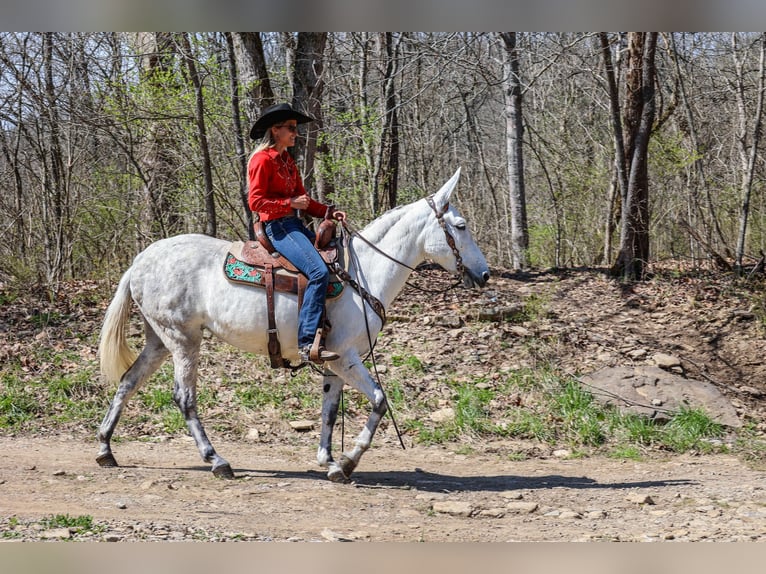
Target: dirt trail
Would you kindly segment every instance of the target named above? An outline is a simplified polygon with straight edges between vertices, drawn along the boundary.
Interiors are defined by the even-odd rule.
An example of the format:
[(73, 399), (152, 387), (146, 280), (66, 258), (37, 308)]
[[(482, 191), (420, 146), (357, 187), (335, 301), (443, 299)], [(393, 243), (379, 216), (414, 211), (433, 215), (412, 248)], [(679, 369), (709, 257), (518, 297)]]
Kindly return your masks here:
[[(349, 485), (331, 484), (314, 462), (317, 432), (295, 433), (275, 410), (259, 410), (255, 418), (225, 402), (208, 409), (203, 418), (217, 450), (230, 461), (238, 477), (235, 481), (216, 480), (200, 460), (192, 440), (179, 434), (168, 440), (156, 420), (123, 420), (112, 444), (121, 468), (107, 469), (96, 466), (95, 424), (60, 428), (55, 421), (42, 420), (28, 432), (0, 436), (0, 540), (66, 539), (123, 541), (150, 540), (579, 541), (714, 540), (715, 541), (766, 540), (766, 475), (729, 455), (674, 455), (652, 450), (639, 462), (596, 455), (578, 460), (555, 456), (558, 445), (475, 438), (465, 445), (415, 446), (407, 435), (408, 450), (402, 451), (392, 430), (383, 424)], [(456, 289), (438, 297), (408, 289), (395, 306), (378, 352), (388, 377), (409, 380), (407, 407), (424, 409), (416, 414), (424, 421), (454, 398), (444, 379), (471, 380), (482, 373), (490, 384), (516, 369), (550, 363), (565, 372), (586, 373), (607, 365), (648, 364), (655, 352), (678, 355), (688, 376), (713, 382), (731, 401), (742, 419), (762, 437), (766, 432), (766, 341), (760, 297), (719, 278), (692, 277), (646, 282), (626, 290), (595, 271), (525, 275), (498, 274), (481, 294)], [(90, 361), (95, 351), (66, 332), (87, 336), (99, 327), (103, 311), (99, 306), (75, 306), (58, 314), (69, 319), (42, 331), (34, 326), (32, 308), (21, 302), (5, 308), (0, 323), (0, 360), (22, 356), (20, 368), (34, 378), (53, 366), (36, 364), (28, 344), (72, 350)], [(203, 371), (204, 386), (216, 391), (220, 372), (249, 381), (254, 367), (245, 359), (235, 365), (225, 357), (211, 356)], [(499, 424), (511, 398), (498, 394), (486, 415)], [(289, 400), (283, 406), (295, 415), (318, 421), (318, 411)], [(93, 517), (90, 525), (51, 524), (54, 516)], [(415, 357), (423, 367), (414, 374), (393, 357)], [(433, 286), (448, 285), (449, 276), (428, 271), (425, 281)], [(525, 321), (497, 318), (522, 308), (531, 314)], [(365, 405), (349, 428), (356, 432), (367, 413)], [(251, 429), (257, 430), (255, 441), (243, 440)], [(218, 395), (222, 402), (233, 393), (230, 388)]]
[[(507, 444), (489, 444), (485, 454), (461, 455), (446, 447), (414, 447), (405, 451), (387, 444), (369, 450), (351, 484), (331, 484), (312, 461), (313, 450), (308, 443), (295, 446), (217, 441), (218, 450), (230, 459), (238, 478), (232, 482), (215, 479), (199, 461), (192, 441), (181, 438), (163, 442), (120, 442), (114, 448), (122, 467), (104, 470), (94, 463), (95, 442), (72, 436), (56, 438), (0, 438), (0, 447), (5, 463), (0, 472), (0, 513), (4, 539), (67, 538), (105, 540), (200, 540), (531, 541), (766, 540), (766, 485), (764, 474), (727, 455), (679, 456), (636, 462), (595, 457), (581, 460), (543, 459), (508, 461)], [(40, 521), (57, 514), (93, 517), (93, 527), (85, 530), (40, 527)]]

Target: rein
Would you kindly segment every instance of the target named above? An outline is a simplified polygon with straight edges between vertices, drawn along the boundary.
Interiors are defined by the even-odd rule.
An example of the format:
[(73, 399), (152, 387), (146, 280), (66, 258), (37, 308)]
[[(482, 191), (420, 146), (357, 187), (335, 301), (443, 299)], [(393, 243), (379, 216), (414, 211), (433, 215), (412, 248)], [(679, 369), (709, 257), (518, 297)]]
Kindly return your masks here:
[[(465, 272), (465, 267), (455, 241), (447, 227), (444, 216), (450, 206), (448, 202), (441, 210), (437, 210), (432, 196), (428, 196), (426, 199), (446, 236), (446, 240), (456, 259), (458, 282), (442, 290), (433, 290), (420, 288), (407, 282), (407, 285), (429, 293), (443, 293), (459, 285), (462, 277)], [(361, 273), (361, 269), (355, 252), (351, 246), (350, 238), (357, 237), (378, 253), (397, 264), (413, 272), (418, 270), (386, 253), (364, 237), (359, 231), (351, 229), (349, 224), (344, 220), (342, 224), (342, 232), (349, 235), (347, 240), (344, 236), (343, 243), (347, 246), (350, 262)], [(380, 318), (382, 322), (381, 330), (386, 321), (386, 312), (382, 302), (367, 291), (336, 261), (333, 270), (340, 279), (349, 283), (360, 295)], [(373, 351), (376, 341), (373, 341), (366, 313), (364, 313), (365, 322), (373, 368), (378, 384), (386, 397), (387, 392), (383, 389)], [(388, 404), (388, 411), (402, 449), (406, 449), (393, 413), (392, 405)], [(343, 393), (341, 389), (341, 401), (343, 401)], [(344, 429), (344, 419), (342, 419), (342, 428)], [(342, 430), (342, 443), (344, 433)]]
[[(442, 289), (430, 289), (424, 288), (407, 281), (408, 286), (422, 292), (435, 294), (444, 293), (460, 285), (465, 269), (461, 255), (456, 245), (455, 239), (449, 231), (444, 216), (450, 207), (448, 202), (438, 211), (431, 195), (425, 198), (435, 215), (440, 226), (445, 234), (447, 243), (456, 259), (456, 271), (457, 279), (455, 283)], [(377, 252), (396, 264), (416, 273), (418, 270), (383, 251), (344, 221), (341, 226), (350, 236), (359, 238), (363, 242)], [(352, 287), (356, 290), (370, 303), (368, 299), (371, 295), (360, 289), (352, 278), (338, 275), (344, 280), (348, 280)], [(381, 307), (382, 314), (371, 304), (385, 324), (385, 310)]]

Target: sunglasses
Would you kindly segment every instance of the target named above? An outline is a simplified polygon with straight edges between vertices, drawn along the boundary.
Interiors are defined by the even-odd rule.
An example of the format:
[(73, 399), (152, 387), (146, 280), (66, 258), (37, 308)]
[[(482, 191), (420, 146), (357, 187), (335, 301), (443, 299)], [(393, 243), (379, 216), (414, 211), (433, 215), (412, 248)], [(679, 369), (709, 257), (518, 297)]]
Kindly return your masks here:
[(298, 127), (297, 125), (287, 124), (280, 124), (282, 125), (277, 125), (274, 127), (281, 128), (283, 127), (288, 129), (289, 131), (293, 133), (297, 133), (298, 131)]

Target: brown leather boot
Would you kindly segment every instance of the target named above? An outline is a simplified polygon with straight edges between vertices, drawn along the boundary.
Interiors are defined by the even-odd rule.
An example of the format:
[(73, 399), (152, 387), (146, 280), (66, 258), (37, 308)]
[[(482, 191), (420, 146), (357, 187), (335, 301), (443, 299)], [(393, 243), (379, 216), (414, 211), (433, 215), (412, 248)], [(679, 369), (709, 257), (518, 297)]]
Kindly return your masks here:
[(339, 355), (337, 353), (328, 350), (321, 346), (315, 349), (312, 347), (306, 346), (300, 350), (300, 357), (302, 362), (313, 362), (317, 364), (321, 364), (326, 361), (332, 361), (338, 359)]

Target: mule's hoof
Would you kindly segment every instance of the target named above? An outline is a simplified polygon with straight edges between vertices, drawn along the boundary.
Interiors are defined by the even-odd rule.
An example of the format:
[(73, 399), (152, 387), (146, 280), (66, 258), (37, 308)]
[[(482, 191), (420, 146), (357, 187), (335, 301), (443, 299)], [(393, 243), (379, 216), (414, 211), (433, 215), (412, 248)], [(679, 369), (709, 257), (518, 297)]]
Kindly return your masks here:
[(213, 474), (217, 478), (226, 479), (230, 480), (235, 478), (234, 472), (229, 464), (226, 463), (212, 469)]
[(340, 463), (339, 465), (342, 472), (348, 480), (358, 464), (344, 454), (341, 457)]
[(327, 472), (327, 476), (330, 481), (337, 483), (349, 483), (350, 479), (346, 476), (340, 466), (333, 464)]
[(100, 455), (96, 458), (96, 462), (102, 467), (117, 467), (119, 466), (115, 458), (111, 452), (104, 454)]

